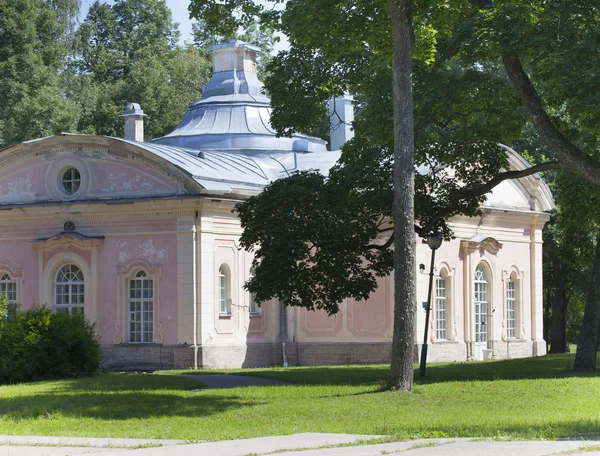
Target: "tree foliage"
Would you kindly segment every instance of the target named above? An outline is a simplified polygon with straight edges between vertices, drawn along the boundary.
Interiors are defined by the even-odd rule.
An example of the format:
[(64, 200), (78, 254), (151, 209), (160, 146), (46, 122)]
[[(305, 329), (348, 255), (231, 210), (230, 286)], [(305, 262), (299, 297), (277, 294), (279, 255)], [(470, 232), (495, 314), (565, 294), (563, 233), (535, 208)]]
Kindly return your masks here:
[(69, 51), (71, 34), (75, 18), (78, 12), (78, 2), (74, 0), (0, 0), (0, 92), (2, 96), (0, 100), (0, 147), (9, 145), (24, 140), (73, 130), (77, 117), (76, 106), (72, 101), (64, 97), (61, 82), (64, 73), (65, 59)]
[(178, 47), (179, 32), (176, 24), (172, 22), (171, 13), (164, 0), (118, 0), (112, 5), (95, 1), (91, 6), (87, 16), (77, 33), (77, 53), (71, 65), (74, 71), (68, 87), (69, 96), (78, 102), (81, 113), (77, 127), (79, 132), (117, 136), (122, 136), (124, 127), (120, 116), (127, 102), (138, 101), (148, 116), (145, 123), (146, 136), (153, 137), (164, 135), (178, 124), (190, 104), (199, 98), (203, 84), (207, 82), (210, 72), (209, 60), (190, 46)]
[[(273, 124), (280, 134), (313, 130), (325, 112), (325, 100), (348, 91), (357, 95), (358, 115), (353, 125), (356, 139), (344, 148), (341, 164), (325, 179), (301, 174), (238, 206), (245, 229), (242, 240), (245, 248), (256, 248), (255, 275), (246, 287), (263, 298), (278, 297), (287, 303), (336, 312), (338, 303), (346, 296), (365, 297), (374, 286), (374, 277), (391, 269), (390, 258), (384, 252), (392, 243), (376, 240), (389, 235), (392, 216), (391, 154), (397, 118), (392, 117), (394, 77), (399, 73), (392, 60), (396, 44), (389, 15), (395, 7), (408, 13), (415, 33), (412, 80), (414, 96), (416, 189), (415, 206), (418, 233), (422, 236), (439, 229), (448, 237), (452, 235), (444, 221), (456, 214), (476, 215), (486, 192), (503, 179), (560, 167), (571, 169), (595, 184), (600, 183), (600, 164), (596, 161), (597, 133), (598, 60), (589, 57), (597, 52), (599, 13), (596, 1), (536, 0), (528, 3), (515, 0), (430, 2), (380, 1), (369, 2), (300, 0), (286, 2), (284, 10), (268, 9), (250, 0), (192, 0), (190, 13), (224, 30), (233, 30), (254, 17), (276, 26), (290, 37), (291, 48), (271, 61), (266, 86), (273, 100)], [(506, 173), (506, 157), (496, 143), (517, 141), (529, 120), (550, 160), (522, 173)], [(262, 223), (282, 196), (290, 208), (286, 215), (279, 209), (277, 227)], [(276, 251), (279, 236), (304, 249)], [(272, 281), (274, 270), (289, 278), (299, 273), (306, 281)], [(341, 229), (343, 245), (322, 233)], [(374, 204), (367, 206), (354, 203), (372, 192)], [(366, 257), (365, 261), (347, 261), (352, 254)], [(333, 199), (339, 206), (333, 209), (327, 206)], [(307, 229), (295, 228), (300, 219)], [(305, 185), (312, 190), (304, 194), (300, 187)], [(328, 196), (317, 198), (317, 190)], [(310, 294), (301, 290), (313, 286)]]

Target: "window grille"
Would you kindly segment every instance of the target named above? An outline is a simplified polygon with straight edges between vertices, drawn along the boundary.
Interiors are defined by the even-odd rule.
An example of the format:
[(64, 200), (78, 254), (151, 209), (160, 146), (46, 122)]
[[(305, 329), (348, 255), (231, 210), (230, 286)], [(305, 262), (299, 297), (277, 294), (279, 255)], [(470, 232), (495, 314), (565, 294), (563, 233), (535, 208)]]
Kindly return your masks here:
[(506, 300), (507, 304), (506, 327), (506, 332), (507, 338), (511, 339), (516, 338), (516, 310), (517, 306), (516, 297), (516, 285), (515, 281), (510, 278), (506, 284)]
[(443, 277), (439, 276), (436, 279), (436, 339), (441, 340), (447, 340), (447, 292), (446, 281)]
[(129, 282), (129, 342), (134, 343), (151, 343), (153, 339), (153, 280), (148, 278), (144, 271), (140, 271)]
[(72, 264), (65, 265), (58, 271), (54, 285), (55, 290), (54, 297), (54, 307), (57, 312), (65, 312), (71, 314), (84, 314), (85, 293), (84, 290), (85, 285), (82, 271), (76, 266)]

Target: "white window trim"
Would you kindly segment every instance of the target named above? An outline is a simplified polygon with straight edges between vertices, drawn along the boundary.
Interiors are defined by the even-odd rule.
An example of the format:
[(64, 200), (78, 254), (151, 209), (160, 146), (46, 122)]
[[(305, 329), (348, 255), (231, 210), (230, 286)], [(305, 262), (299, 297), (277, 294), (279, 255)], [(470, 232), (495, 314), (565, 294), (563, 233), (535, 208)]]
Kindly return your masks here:
[[(231, 283), (232, 285), (231, 268), (226, 263), (222, 263), (219, 267), (217, 277), (217, 299), (219, 316), (224, 317), (231, 317), (231, 303), (232, 305), (231, 296)], [(223, 278), (225, 283), (223, 284)]]
[[(503, 289), (503, 300), (504, 304), (502, 322), (502, 332), (501, 339), (505, 342), (525, 341), (526, 333), (524, 322), (524, 313), (523, 304), (524, 300), (523, 291), (523, 284), (524, 272), (519, 270), (516, 266), (512, 266), (508, 269), (502, 271)], [(508, 324), (507, 320), (508, 310), (508, 283), (512, 280), (515, 285), (515, 337), (508, 337)]]
[[(456, 343), (458, 332), (456, 324), (454, 307), (455, 303), (455, 298), (454, 294), (455, 290), (455, 268), (451, 267), (448, 261), (442, 260), (434, 270), (439, 272), (434, 277), (435, 281), (433, 285), (432, 296), (432, 317), (430, 320), (430, 342), (434, 344), (441, 344)], [(437, 339), (437, 278), (444, 278), (446, 286), (446, 339)]]
[[(11, 304), (17, 304), (18, 295), (17, 290), (18, 286), (17, 284), (17, 280), (12, 277), (9, 273), (4, 272), (0, 274), (0, 295), (5, 295), (8, 300)], [(14, 293), (14, 299), (11, 299), (9, 293)], [(9, 286), (14, 289), (10, 290), (9, 291)]]
[[(85, 294), (86, 286), (86, 277), (81, 268), (76, 264), (72, 262), (68, 262), (56, 270), (54, 274), (53, 289), (53, 297), (52, 306), (55, 311), (63, 310), (66, 309), (70, 315), (72, 313), (72, 309), (81, 308), (83, 315), (85, 315), (86, 293)], [(59, 276), (63, 270), (65, 267), (75, 267), (81, 276), (81, 280), (67, 281), (59, 281)], [(58, 304), (58, 286), (67, 286), (68, 288), (69, 304)], [(79, 295), (79, 293), (73, 293), (73, 286), (83, 286), (83, 303), (79, 303), (73, 304), (73, 296)]]
[[(126, 266), (117, 266), (116, 270), (117, 282), (117, 321), (115, 325), (115, 332), (113, 336), (113, 343), (118, 344), (146, 345), (149, 344), (162, 344), (164, 340), (164, 336), (162, 332), (162, 324), (160, 318), (160, 281), (162, 274), (161, 267), (157, 265), (151, 265), (142, 260), (134, 260)], [(129, 281), (134, 278), (141, 270), (146, 274), (147, 278), (153, 280), (153, 340), (150, 342), (129, 342)]]
[(7, 274), (10, 278), (10, 281), (6, 281), (8, 282), (15, 283), (15, 288), (16, 294), (14, 302), (9, 299), (9, 302), (15, 304), (19, 303), (22, 297), (23, 269), (14, 269), (6, 264), (0, 264), (0, 278)]
[[(258, 302), (257, 302), (253, 293), (248, 292), (249, 306), (248, 304), (249, 313), (250, 317), (258, 317), (262, 315), (261, 308), (261, 307)], [(249, 275), (249, 280), (253, 278), (254, 277), (254, 273), (253, 269), (251, 269)]]
[[(127, 282), (127, 292), (128, 296), (127, 305), (127, 312), (128, 316), (127, 329), (128, 334), (127, 341), (128, 344), (152, 344), (154, 341), (154, 280), (148, 276), (144, 270), (138, 270), (134, 276), (129, 278)], [(141, 320), (139, 323), (141, 324), (140, 335), (142, 340), (138, 341), (131, 340), (133, 333), (137, 333), (137, 331), (131, 331), (132, 317), (131, 303), (139, 303), (141, 307)], [(151, 311), (152, 317), (149, 322), (152, 324), (152, 329), (148, 340), (143, 340), (148, 332), (144, 330), (144, 324), (148, 322), (144, 317), (150, 312), (144, 310), (143, 305), (149, 302), (151, 305)], [(135, 297), (131, 298), (131, 285), (136, 282), (141, 282), (140, 290), (141, 294), (140, 298)], [(149, 288), (144, 288), (144, 282), (148, 281), (151, 282)], [(151, 292), (149, 297), (144, 297), (145, 290)]]
[[(448, 341), (449, 325), (449, 315), (448, 308), (449, 304), (448, 299), (448, 279), (440, 274), (434, 277), (435, 281), (435, 303), (434, 307), (435, 313), (435, 326), (434, 328), (436, 341)], [(443, 319), (440, 318), (442, 304), (443, 302)], [(442, 288), (439, 284), (443, 284), (443, 296), (439, 295)], [(440, 328), (440, 323), (443, 322), (443, 328)], [(443, 337), (440, 336), (442, 332)]]
[[(489, 343), (490, 335), (490, 330), (489, 325), (493, 323), (487, 321), (490, 312), (490, 308), (492, 304), (490, 300), (493, 291), (491, 285), (492, 280), (489, 276), (491, 275), (486, 264), (480, 261), (477, 265), (473, 274), (473, 311), (474, 333), (474, 343)], [(487, 308), (485, 314), (485, 340), (477, 340), (478, 332), (477, 334), (476, 311), (477, 302), (480, 305), (485, 304)], [(477, 284), (485, 284), (485, 291), (486, 299), (485, 301), (477, 300)], [(483, 279), (477, 279), (477, 273), (480, 266), (483, 274)], [(480, 335), (484, 332), (481, 330), (482, 322), (479, 323), (480, 329)]]

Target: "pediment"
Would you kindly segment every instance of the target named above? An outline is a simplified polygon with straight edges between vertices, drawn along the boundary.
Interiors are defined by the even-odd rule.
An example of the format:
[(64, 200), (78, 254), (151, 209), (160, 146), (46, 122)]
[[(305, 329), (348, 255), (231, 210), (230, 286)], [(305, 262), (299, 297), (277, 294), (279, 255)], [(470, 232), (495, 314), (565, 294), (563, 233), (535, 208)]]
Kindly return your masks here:
[[(0, 152), (0, 205), (85, 201), (177, 196), (192, 193), (192, 187), (198, 187), (194, 181), (156, 156), (136, 150), (134, 146), (113, 138), (78, 136), (59, 136), (11, 147)], [(74, 169), (73, 174), (76, 178), (76, 186), (71, 186), (72, 175), (69, 169)]]
[(51, 250), (57, 247), (61, 247), (65, 250), (69, 250), (73, 247), (77, 247), (83, 250), (88, 250), (102, 245), (104, 241), (104, 236), (88, 236), (75, 231), (64, 231), (47, 238), (38, 239), (33, 242), (33, 245), (36, 250)]

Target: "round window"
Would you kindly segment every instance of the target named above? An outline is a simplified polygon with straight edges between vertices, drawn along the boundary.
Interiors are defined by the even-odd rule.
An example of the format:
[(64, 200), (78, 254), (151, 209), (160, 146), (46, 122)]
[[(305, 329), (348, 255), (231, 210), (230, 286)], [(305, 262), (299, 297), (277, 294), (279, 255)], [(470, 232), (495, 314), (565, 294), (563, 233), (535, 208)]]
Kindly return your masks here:
[(81, 182), (81, 178), (80, 173), (76, 168), (72, 167), (67, 167), (63, 172), (61, 178), (62, 185), (65, 192), (69, 194), (73, 194), (77, 192), (80, 187)]

